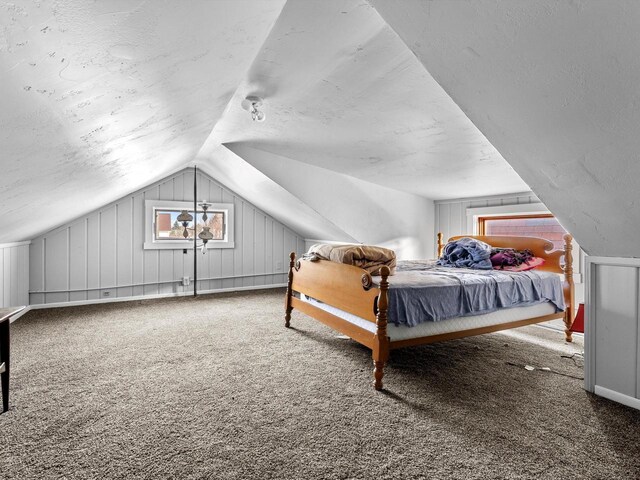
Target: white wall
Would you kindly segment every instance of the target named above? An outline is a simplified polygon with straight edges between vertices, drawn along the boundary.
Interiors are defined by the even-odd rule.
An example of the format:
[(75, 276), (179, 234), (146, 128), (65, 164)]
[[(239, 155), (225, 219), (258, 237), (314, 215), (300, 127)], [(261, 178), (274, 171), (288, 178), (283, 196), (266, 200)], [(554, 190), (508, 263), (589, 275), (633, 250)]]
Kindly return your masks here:
[(198, 166), (205, 172), (253, 204), (259, 205), (262, 210), (276, 220), (285, 224), (294, 231), (306, 238), (317, 238), (356, 241), (354, 239), (282, 186), (226, 147), (221, 145), (216, 147), (206, 146), (196, 158)]
[(20, 242), (16, 243), (0, 244), (0, 307), (27, 305), (29, 299), (28, 295), (29, 261), (29, 242)]
[[(192, 291), (192, 287), (183, 287), (180, 282), (183, 276), (193, 277), (193, 249), (188, 249), (185, 255), (182, 250), (144, 250), (144, 201), (152, 199), (193, 201), (193, 171), (189, 169), (178, 173), (63, 226), (34, 239), (31, 244), (29, 286), (30, 304), (38, 304), (179, 293)], [(198, 291), (260, 286), (285, 283), (288, 264), (288, 255), (291, 251), (302, 252), (304, 248), (304, 239), (201, 172), (198, 173), (198, 199), (235, 204), (235, 249), (209, 249), (206, 255), (198, 254)]]
[(327, 238), (331, 240), (380, 245), (394, 250), (399, 259), (426, 258), (433, 249), (433, 201), (424, 197), (396, 190), (327, 169), (240, 144), (227, 145), (232, 151), (286, 189), (344, 232), (346, 238)]
[(638, 307), (640, 300), (640, 260), (631, 258), (587, 257), (587, 280), (588, 290), (585, 339), (585, 388), (589, 391), (621, 403), (640, 409), (640, 314)]

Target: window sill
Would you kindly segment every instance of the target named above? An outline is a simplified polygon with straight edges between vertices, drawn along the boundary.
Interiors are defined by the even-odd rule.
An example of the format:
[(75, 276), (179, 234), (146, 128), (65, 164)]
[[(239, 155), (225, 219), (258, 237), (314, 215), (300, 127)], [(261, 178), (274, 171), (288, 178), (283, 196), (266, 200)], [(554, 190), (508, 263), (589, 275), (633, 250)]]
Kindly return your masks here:
[[(193, 241), (177, 241), (175, 242), (168, 243), (152, 242), (144, 242), (143, 247), (144, 250), (176, 250), (193, 249)], [(207, 245), (207, 250), (222, 249), (231, 249), (235, 248), (234, 242), (209, 242)], [(201, 243), (200, 243), (197, 248), (201, 249)]]

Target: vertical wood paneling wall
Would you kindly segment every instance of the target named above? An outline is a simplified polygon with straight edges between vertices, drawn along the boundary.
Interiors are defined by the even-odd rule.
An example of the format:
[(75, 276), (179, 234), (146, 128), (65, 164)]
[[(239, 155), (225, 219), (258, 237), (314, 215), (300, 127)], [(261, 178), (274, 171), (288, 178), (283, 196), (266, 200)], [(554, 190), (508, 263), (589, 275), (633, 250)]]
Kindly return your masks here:
[[(193, 291), (193, 286), (182, 287), (182, 277), (193, 277), (193, 249), (188, 249), (185, 255), (182, 249), (168, 250), (144, 250), (144, 202), (151, 199), (185, 201), (193, 201), (193, 170), (187, 169), (85, 216), (34, 239), (30, 248), (29, 289), (30, 305), (150, 295), (173, 294)], [(206, 255), (197, 254), (198, 270), (198, 291), (279, 285), (285, 283), (289, 252), (303, 253), (304, 239), (230, 191), (202, 172), (198, 172), (198, 198), (220, 203), (233, 203), (235, 207), (235, 249), (209, 249)]]
[(29, 300), (28, 296), (29, 284), (29, 242), (21, 242), (10, 244), (0, 244), (0, 307), (27, 305)]
[(467, 208), (489, 207), (540, 203), (540, 200), (532, 193), (523, 193), (519, 194), (485, 197), (451, 200), (435, 201), (435, 234), (442, 231), (445, 241), (452, 236), (468, 234), (473, 232), (467, 231)]
[(585, 389), (610, 399), (640, 410), (640, 259), (630, 258), (587, 257), (587, 301), (585, 341)]

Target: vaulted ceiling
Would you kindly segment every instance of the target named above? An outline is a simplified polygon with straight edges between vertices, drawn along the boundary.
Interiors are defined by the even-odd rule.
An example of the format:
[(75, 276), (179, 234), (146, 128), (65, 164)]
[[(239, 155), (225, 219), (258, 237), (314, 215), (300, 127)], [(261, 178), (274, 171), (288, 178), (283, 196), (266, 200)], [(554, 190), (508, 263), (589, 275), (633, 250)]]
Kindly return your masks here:
[(23, 1), (0, 4), (0, 99), (0, 142), (1, 150), (0, 201), (2, 218), (21, 219), (0, 233), (0, 241), (26, 239), (118, 198), (184, 167), (192, 160), (224, 112), (238, 85), (242, 82), (282, 8), (285, 0), (244, 2), (233, 0), (199, 1), (47, 0), (40, 2)]
[[(211, 133), (215, 143), (242, 143), (254, 148), (359, 178), (370, 182), (434, 199), (451, 198), (462, 191), (468, 196), (516, 192), (528, 189), (497, 151), (451, 99), (374, 8), (360, 1), (322, 2), (290, 1), (285, 6), (225, 113)], [(248, 92), (265, 98), (265, 109), (268, 119), (265, 123), (253, 123), (239, 105)]]
[[(0, 217), (13, 226), (0, 232), (0, 241), (25, 240), (193, 163), (307, 237), (359, 240), (368, 235), (365, 208), (349, 219), (335, 205), (376, 204), (384, 214), (385, 197), (395, 210), (428, 209), (428, 200), (520, 192), (532, 188), (591, 253), (602, 253), (616, 231), (624, 236), (614, 254), (640, 254), (633, 240), (640, 227), (640, 212), (636, 207), (638, 96), (640, 6), (635, 2), (526, 1), (370, 0), (132, 1), (45, 0), (0, 5), (0, 168)], [(248, 94), (264, 98), (265, 123), (254, 122), (240, 104)], [(409, 218), (389, 218), (399, 234), (412, 234)], [(313, 187), (313, 178), (340, 186), (320, 197)]]

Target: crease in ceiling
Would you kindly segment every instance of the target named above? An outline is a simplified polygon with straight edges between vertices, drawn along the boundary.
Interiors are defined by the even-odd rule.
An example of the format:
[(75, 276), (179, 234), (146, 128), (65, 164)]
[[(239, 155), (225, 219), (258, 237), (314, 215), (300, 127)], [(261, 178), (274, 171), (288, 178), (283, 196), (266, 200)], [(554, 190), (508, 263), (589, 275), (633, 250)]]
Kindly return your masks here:
[[(253, 148), (356, 177), (373, 183), (433, 199), (511, 193), (529, 189), (497, 151), (468, 119), (396, 34), (369, 4), (361, 1), (333, 2), (289, 2), (285, 7), (253, 64), (246, 79), (236, 92), (223, 117), (217, 124), (209, 140), (211, 144), (244, 142)], [(250, 93), (265, 98), (266, 122), (252, 124), (239, 106), (243, 98)], [(199, 156), (207, 156), (204, 147)]]
[(181, 2), (154, 2), (52, 0), (25, 4), (3, 4), (0, 8), (1, 41), (0, 46), (0, 94), (4, 104), (0, 112), (0, 139), (3, 173), (0, 179), (0, 212), (25, 220), (0, 233), (0, 242), (27, 239), (130, 193), (187, 165), (207, 138), (279, 14), (285, 0), (269, 2), (192, 1), (187, 10)]
[(358, 240), (306, 203), (264, 173), (223, 145), (218, 145), (213, 151), (216, 163), (199, 161), (198, 167), (203, 171), (221, 183), (227, 188), (259, 208), (297, 233), (307, 239), (317, 239), (350, 242), (358, 242)]
[[(409, 193), (401, 192), (323, 168), (309, 165), (275, 154), (254, 149), (243, 143), (224, 145), (230, 150), (280, 185), (297, 198), (302, 200), (324, 218), (331, 218), (332, 223), (360, 243), (370, 243), (394, 249), (399, 258), (424, 258), (430, 255), (433, 248), (433, 222), (434, 208), (433, 201)], [(327, 236), (306, 238), (319, 238), (324, 240)]]

